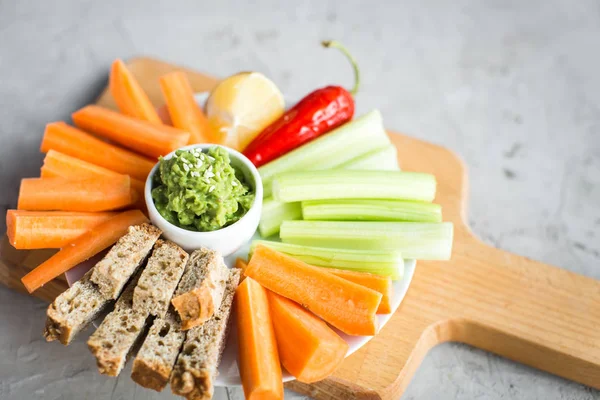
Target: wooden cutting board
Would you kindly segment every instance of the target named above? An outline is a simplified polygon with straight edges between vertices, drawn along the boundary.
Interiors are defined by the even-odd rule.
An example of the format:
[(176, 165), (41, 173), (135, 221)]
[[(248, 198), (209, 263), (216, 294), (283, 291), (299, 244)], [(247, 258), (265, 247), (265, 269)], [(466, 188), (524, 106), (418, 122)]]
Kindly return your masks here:
[[(399, 399), (427, 351), (436, 344), (448, 341), (462, 342), (575, 381), (600, 389), (600, 282), (586, 277), (487, 246), (474, 236), (466, 223), (467, 193), (467, 179), (465, 166), (455, 154), (444, 148), (399, 134), (391, 134), (392, 141), (396, 145), (403, 169), (433, 173), (438, 179), (438, 193), (436, 201), (442, 204), (445, 220), (454, 222), (455, 234), (453, 257), (450, 262), (419, 262), (409, 291), (398, 311), (378, 335), (359, 351), (348, 358), (330, 378), (312, 385), (293, 382), (286, 387), (319, 399)], [(163, 104), (158, 81), (160, 75), (176, 69), (187, 71), (195, 91), (210, 90), (216, 82), (215, 78), (149, 58), (138, 58), (130, 61), (129, 66), (156, 106)], [(0, 283), (24, 292), (19, 277), (51, 255), (53, 251), (15, 251), (4, 238), (0, 245)], [(57, 279), (34, 294), (49, 301), (66, 288), (65, 279)], [(103, 106), (114, 107), (112, 99), (105, 91), (97, 102)]]

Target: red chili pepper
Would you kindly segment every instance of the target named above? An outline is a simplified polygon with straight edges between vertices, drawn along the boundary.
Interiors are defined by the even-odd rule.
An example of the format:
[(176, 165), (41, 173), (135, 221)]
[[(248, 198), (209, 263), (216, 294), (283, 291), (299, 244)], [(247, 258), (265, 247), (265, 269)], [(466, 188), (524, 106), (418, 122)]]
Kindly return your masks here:
[(310, 141), (323, 134), (328, 132), (352, 119), (355, 108), (353, 96), (357, 92), (360, 78), (356, 62), (349, 52), (339, 43), (335, 41), (325, 41), (321, 44), (326, 47), (332, 47), (340, 49), (348, 58), (352, 64), (355, 76), (355, 84), (353, 89), (349, 92), (341, 86), (328, 86), (314, 91), (307, 95), (294, 106), (261, 132), (248, 146), (243, 152), (257, 167), (267, 163)]

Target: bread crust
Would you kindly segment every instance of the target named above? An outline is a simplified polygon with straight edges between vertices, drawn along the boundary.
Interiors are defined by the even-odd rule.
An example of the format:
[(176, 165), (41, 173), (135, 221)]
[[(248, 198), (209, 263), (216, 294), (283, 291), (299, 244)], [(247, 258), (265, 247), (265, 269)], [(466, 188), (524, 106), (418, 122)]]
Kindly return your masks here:
[(187, 332), (185, 342), (176, 362), (170, 379), (171, 389), (174, 394), (183, 396), (190, 400), (211, 399), (214, 392), (214, 381), (218, 373), (218, 367), (227, 340), (232, 303), (241, 273), (240, 269), (234, 269), (230, 271), (223, 298), (219, 310), (207, 321), (202, 325), (194, 327)]
[(205, 250), (204, 257), (195, 261), (199, 264), (193, 283), (185, 282), (181, 291), (171, 301), (181, 320), (181, 325), (183, 330), (188, 330), (204, 323), (212, 317), (215, 312), (220, 307), (229, 275), (229, 271), (225, 264), (222, 256), (216, 252), (212, 251), (206, 252)]
[(178, 354), (185, 339), (185, 332), (181, 330), (179, 319), (172, 307), (167, 313), (164, 318), (156, 318), (134, 361), (131, 376), (134, 381), (142, 386), (159, 392), (163, 390), (169, 380), (170, 375)]

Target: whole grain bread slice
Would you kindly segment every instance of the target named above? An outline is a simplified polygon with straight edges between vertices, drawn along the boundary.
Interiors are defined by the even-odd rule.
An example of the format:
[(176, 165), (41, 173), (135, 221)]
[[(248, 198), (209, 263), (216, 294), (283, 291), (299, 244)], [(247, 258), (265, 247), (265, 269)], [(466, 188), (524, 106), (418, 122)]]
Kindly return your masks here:
[[(176, 359), (185, 339), (185, 332), (181, 328), (181, 321), (174, 308), (170, 307), (164, 318), (157, 318), (153, 324), (133, 363), (132, 379), (140, 385), (160, 392), (167, 384)], [(218, 253), (202, 247), (192, 253), (186, 266), (182, 277), (174, 295), (180, 295), (199, 285), (204, 274), (202, 269), (215, 262), (216, 258), (220, 257)]]
[(87, 343), (90, 350), (96, 358), (99, 372), (111, 376), (116, 376), (120, 373), (137, 341), (143, 334), (148, 316), (147, 312), (139, 312), (133, 308), (133, 299), (134, 289), (137, 284), (140, 275), (138, 272), (135, 277), (129, 283), (116, 303), (113, 311), (107, 315), (103, 322), (98, 328), (90, 337)]
[(229, 270), (225, 264), (223, 258), (218, 252), (201, 248), (192, 261), (197, 265), (192, 274), (186, 276), (182, 282), (179, 293), (170, 301), (178, 313), (181, 320), (181, 325), (183, 330), (187, 330), (200, 325), (207, 321), (219, 308), (222, 300), (229, 274)]
[(157, 228), (149, 224), (143, 224), (129, 227), (127, 234), (120, 238), (103, 259), (94, 266), (91, 278), (92, 282), (98, 285), (100, 292), (108, 299), (116, 299), (119, 295), (127, 282), (135, 273), (142, 264), (162, 232)]
[(47, 317), (44, 334), (47, 341), (59, 340), (63, 345), (68, 345), (77, 334), (84, 329), (96, 318), (104, 311), (108, 308), (112, 301), (104, 297), (97, 286), (90, 280), (92, 272), (90, 269), (82, 278), (61, 294), (49, 305), (47, 312)]
[(151, 315), (163, 317), (169, 308), (169, 302), (184, 272), (189, 256), (186, 252), (174, 243), (170, 241), (165, 241), (160, 239), (156, 242), (151, 256), (142, 272), (139, 280), (133, 295), (133, 308), (139, 312), (146, 312)]
[(217, 375), (219, 363), (227, 340), (230, 313), (235, 291), (239, 283), (241, 273), (240, 269), (232, 269), (229, 273), (224, 295), (220, 307), (212, 317), (202, 325), (193, 328), (187, 331), (185, 342), (175, 364), (170, 380), (171, 388), (174, 394), (183, 396), (190, 400), (211, 399), (214, 392), (214, 381)]
[(134, 381), (142, 386), (159, 392), (162, 391), (168, 382), (174, 364), (185, 339), (186, 332), (181, 329), (181, 323), (172, 306), (164, 317), (155, 319), (134, 361), (131, 376)]

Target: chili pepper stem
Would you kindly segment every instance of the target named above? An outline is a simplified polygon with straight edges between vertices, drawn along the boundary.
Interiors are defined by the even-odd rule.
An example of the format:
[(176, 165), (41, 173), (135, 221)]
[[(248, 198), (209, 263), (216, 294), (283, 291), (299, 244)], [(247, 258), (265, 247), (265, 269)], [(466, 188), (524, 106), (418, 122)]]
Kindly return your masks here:
[(348, 49), (339, 42), (334, 40), (329, 41), (322, 41), (322, 45), (327, 48), (335, 48), (340, 50), (347, 57), (351, 64), (353, 68), (354, 74), (354, 87), (349, 92), (354, 96), (358, 91), (359, 86), (360, 82), (360, 73), (357, 62)]

